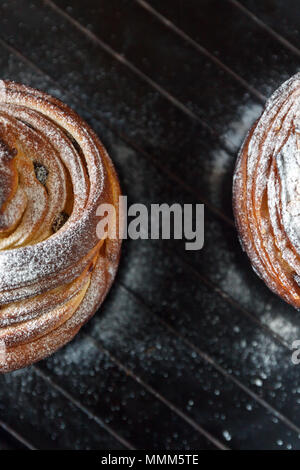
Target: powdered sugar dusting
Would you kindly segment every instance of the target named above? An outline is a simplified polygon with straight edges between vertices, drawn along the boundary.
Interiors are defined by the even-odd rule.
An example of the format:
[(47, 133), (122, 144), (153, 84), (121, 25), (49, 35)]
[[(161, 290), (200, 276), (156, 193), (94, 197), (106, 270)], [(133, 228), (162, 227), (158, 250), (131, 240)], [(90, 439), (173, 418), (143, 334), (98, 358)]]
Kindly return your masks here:
[(300, 308), (300, 288), (295, 280), (300, 274), (300, 131), (300, 74), (297, 74), (281, 86), (268, 101), (265, 109), (261, 117), (249, 134), (240, 152), (234, 178), (234, 205), (236, 218), (243, 245), (251, 259), (254, 267), (269, 287), (295, 306)]
[(4, 341), (0, 339), (0, 368), (2, 365), (2, 367), (6, 365), (7, 363), (7, 354), (6, 345)]

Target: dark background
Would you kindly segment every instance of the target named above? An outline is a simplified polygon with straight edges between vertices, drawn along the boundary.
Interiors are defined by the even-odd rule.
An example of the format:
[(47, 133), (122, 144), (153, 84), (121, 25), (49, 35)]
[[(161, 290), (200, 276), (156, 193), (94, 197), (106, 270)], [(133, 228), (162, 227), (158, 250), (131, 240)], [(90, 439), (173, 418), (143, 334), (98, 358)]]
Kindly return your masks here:
[(183, 241), (125, 241), (117, 279), (104, 305), (73, 342), (48, 359), (26, 369), (0, 377), (0, 448), (81, 449), (210, 449), (228, 447), (234, 449), (300, 449), (300, 368), (291, 363), (292, 340), (300, 339), (300, 314), (271, 293), (255, 275), (239, 245), (232, 218), (231, 199), (232, 175), (237, 151), (248, 128), (260, 114), (265, 100), (280, 83), (299, 70), (300, 60), (299, 38), (300, 14), (299, 0), (147, 0), (60, 0), (50, 1), (0, 0), (0, 75), (45, 90), (70, 104), (91, 124), (107, 148), (117, 168), (124, 194), (128, 195), (129, 203), (205, 203), (205, 246), (200, 252), (185, 252)]

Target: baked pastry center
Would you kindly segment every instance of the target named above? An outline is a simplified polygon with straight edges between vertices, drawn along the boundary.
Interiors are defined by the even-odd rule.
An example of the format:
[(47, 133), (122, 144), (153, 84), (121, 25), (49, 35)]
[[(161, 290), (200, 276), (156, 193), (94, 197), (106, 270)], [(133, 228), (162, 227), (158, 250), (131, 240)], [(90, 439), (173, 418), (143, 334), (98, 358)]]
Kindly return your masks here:
[(101, 240), (97, 238), (96, 228), (99, 220), (96, 213), (100, 204), (108, 203), (113, 205), (118, 216), (120, 188), (114, 168), (102, 144), (89, 127), (76, 113), (55, 98), (28, 87), (11, 82), (0, 81), (0, 342), (1, 348), (0, 371), (4, 372), (19, 368), (45, 357), (70, 340), (101, 304), (113, 280), (118, 264), (121, 240), (106, 237)]

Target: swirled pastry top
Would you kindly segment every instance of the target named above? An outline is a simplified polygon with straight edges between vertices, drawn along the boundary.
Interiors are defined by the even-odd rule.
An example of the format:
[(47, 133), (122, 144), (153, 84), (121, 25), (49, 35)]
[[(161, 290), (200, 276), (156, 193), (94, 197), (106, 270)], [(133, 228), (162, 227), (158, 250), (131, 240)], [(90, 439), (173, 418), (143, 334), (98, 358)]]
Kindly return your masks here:
[(295, 307), (300, 308), (300, 121), (300, 74), (297, 74), (281, 86), (268, 101), (263, 114), (250, 131), (240, 151), (234, 177), (233, 192), (234, 212), (243, 247), (247, 252), (255, 270), (272, 290), (281, 296)]
[(10, 370), (43, 357), (65, 343), (94, 311), (107, 291), (117, 266), (120, 246), (120, 240), (98, 239), (96, 229), (98, 218), (96, 212), (101, 203), (112, 203), (118, 212), (119, 185), (113, 166), (103, 146), (88, 125), (73, 111), (55, 98), (28, 87), (11, 82), (0, 81), (0, 341), (5, 345), (7, 354), (2, 370)]

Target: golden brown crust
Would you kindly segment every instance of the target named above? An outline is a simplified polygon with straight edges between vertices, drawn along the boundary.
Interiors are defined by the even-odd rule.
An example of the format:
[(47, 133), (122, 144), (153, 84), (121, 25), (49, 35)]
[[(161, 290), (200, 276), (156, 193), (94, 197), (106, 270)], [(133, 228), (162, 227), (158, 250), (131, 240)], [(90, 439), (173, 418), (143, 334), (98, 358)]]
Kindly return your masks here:
[(265, 110), (248, 134), (238, 156), (233, 183), (233, 206), (236, 223), (243, 248), (247, 253), (254, 269), (270, 289), (296, 308), (300, 308), (300, 151), (300, 75), (297, 74), (281, 86), (268, 101)]
[(96, 212), (101, 203), (110, 203), (114, 205), (118, 217), (120, 188), (113, 165), (100, 141), (86, 123), (73, 111), (58, 100), (44, 93), (16, 83), (0, 81), (0, 326), (0, 372), (6, 372), (23, 367), (47, 356), (72, 339), (79, 329), (95, 312), (107, 294), (117, 269), (120, 251), (120, 238), (98, 240), (96, 229), (99, 219)]

